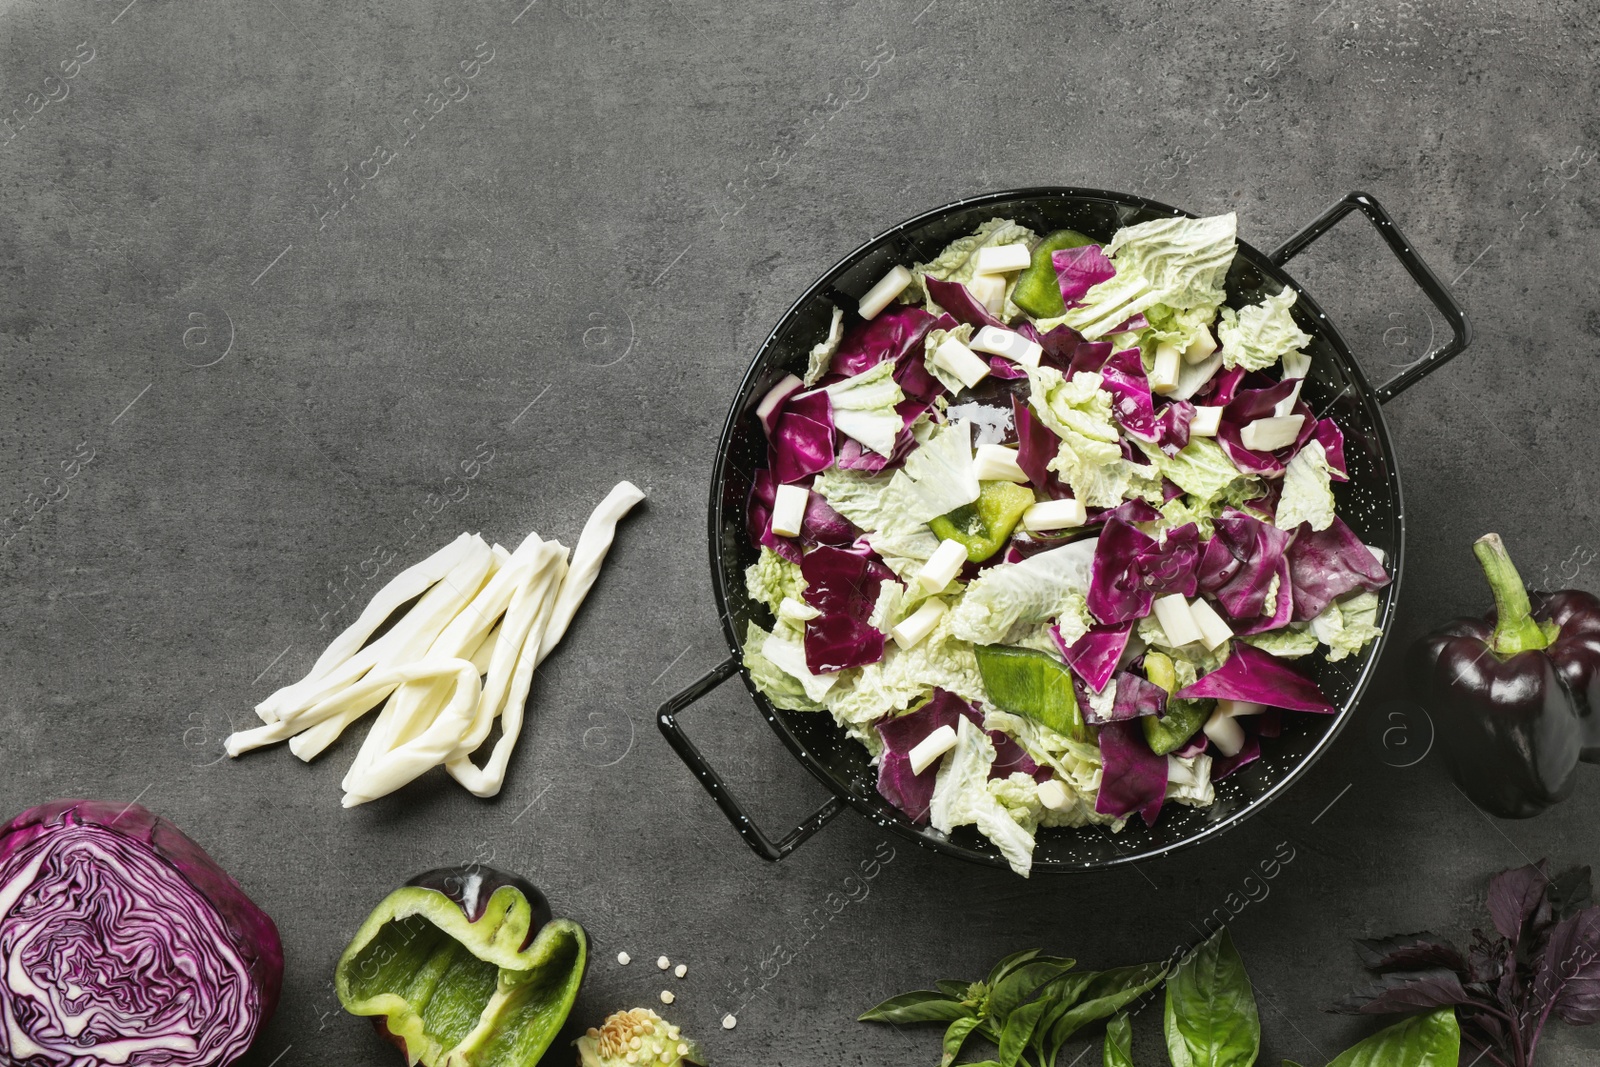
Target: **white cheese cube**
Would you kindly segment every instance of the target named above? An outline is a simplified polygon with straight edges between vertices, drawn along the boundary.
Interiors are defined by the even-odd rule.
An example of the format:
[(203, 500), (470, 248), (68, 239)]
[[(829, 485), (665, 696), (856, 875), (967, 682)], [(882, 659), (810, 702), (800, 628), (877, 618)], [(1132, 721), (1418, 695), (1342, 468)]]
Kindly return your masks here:
[(1197, 406), (1194, 415), (1189, 424), (1189, 436), (1215, 437), (1220, 429), (1220, 420), (1224, 409), (1219, 406)]
[(1184, 595), (1175, 593), (1155, 599), (1153, 607), (1155, 615), (1171, 646), (1178, 647), (1202, 640), (1202, 635)]
[(999, 315), (1003, 305), (1006, 286), (1006, 280), (1003, 276), (988, 274), (977, 274), (967, 284), (968, 290), (977, 301), (985, 306), (992, 314)]
[(1194, 622), (1201, 634), (1201, 639), (1208, 650), (1213, 650), (1231, 638), (1233, 633), (1225, 621), (1206, 600), (1198, 598), (1191, 603), (1190, 608)]
[(1269, 417), (1256, 420), (1244, 426), (1240, 433), (1240, 442), (1245, 448), (1257, 451), (1271, 452), (1286, 447), (1294, 442), (1302, 427), (1305, 418), (1299, 415)]
[(1043, 501), (1035, 504), (1024, 512), (1021, 523), (1026, 531), (1041, 532), (1080, 527), (1087, 522), (1086, 508), (1081, 501), (1073, 499)]
[(914, 774), (921, 774), (941, 758), (956, 745), (957, 737), (956, 730), (948, 725), (943, 725), (929, 734), (910, 751), (909, 759)]
[(1313, 359), (1308, 353), (1293, 351), (1283, 355), (1281, 359), (1282, 375), (1283, 379), (1307, 377)]
[(917, 582), (926, 591), (933, 594), (941, 592), (957, 577), (968, 561), (967, 550), (961, 543), (953, 540), (942, 540), (938, 548), (918, 572)]
[(1202, 728), (1205, 735), (1218, 749), (1224, 757), (1235, 757), (1243, 749), (1246, 739), (1245, 731), (1236, 718), (1224, 714), (1219, 706)]
[(975, 274), (1001, 274), (1026, 269), (1031, 263), (1031, 254), (1027, 246), (1022, 243), (1008, 244), (981, 248), (978, 253)]
[(1182, 365), (1181, 353), (1171, 342), (1163, 342), (1157, 345), (1154, 364), (1148, 375), (1148, 379), (1151, 390), (1156, 393), (1168, 394), (1177, 389)]
[(983, 326), (969, 346), (973, 351), (1002, 356), (1019, 364), (1035, 368), (1039, 366), (1042, 353), (1042, 346), (1016, 332), (991, 326)]
[(780, 484), (777, 489), (773, 506), (771, 522), (772, 531), (775, 535), (783, 537), (798, 537), (802, 528), (810, 494), (808, 489), (792, 484)]
[(932, 357), (942, 368), (962, 382), (965, 387), (970, 388), (991, 372), (987, 362), (977, 355), (956, 337), (951, 336), (944, 339), (936, 349)]
[(1042, 806), (1050, 810), (1059, 811), (1068, 807), (1071, 802), (1071, 797), (1061, 783), (1053, 777), (1038, 786), (1037, 795)]
[(1192, 364), (1199, 363), (1210, 357), (1217, 349), (1217, 343), (1208, 327), (1201, 327), (1199, 334), (1183, 351), (1183, 358), (1185, 362)]
[(863, 319), (872, 320), (880, 313), (908, 287), (912, 280), (911, 272), (903, 266), (896, 265), (862, 297), (858, 306), (858, 312)]
[(1250, 716), (1264, 713), (1266, 709), (1265, 705), (1249, 701), (1227, 699), (1218, 699), (1217, 706), (1218, 711), (1231, 717)]
[(891, 629), (891, 637), (901, 649), (908, 649), (920, 643), (937, 625), (947, 610), (945, 603), (937, 599), (928, 599), (916, 611)]
[(1018, 451), (1013, 448), (995, 444), (982, 444), (976, 448), (974, 468), (976, 476), (980, 481), (1005, 481), (1021, 484), (1027, 483), (1027, 477), (1018, 464)]

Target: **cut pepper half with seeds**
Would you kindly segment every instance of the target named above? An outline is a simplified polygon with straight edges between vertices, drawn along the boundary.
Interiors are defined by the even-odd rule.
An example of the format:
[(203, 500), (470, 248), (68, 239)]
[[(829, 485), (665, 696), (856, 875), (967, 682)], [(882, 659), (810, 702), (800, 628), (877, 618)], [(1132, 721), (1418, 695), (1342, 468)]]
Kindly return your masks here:
[(409, 1063), (433, 1067), (533, 1067), (548, 1048), (570, 1012), (587, 964), (587, 941), (582, 927), (570, 920), (553, 918), (545, 896), (525, 879), (478, 865), (428, 871), (389, 895), (364, 922), (336, 965), (335, 986), (342, 1005), (352, 1014), (371, 1017), (377, 1030), (401, 1049)]

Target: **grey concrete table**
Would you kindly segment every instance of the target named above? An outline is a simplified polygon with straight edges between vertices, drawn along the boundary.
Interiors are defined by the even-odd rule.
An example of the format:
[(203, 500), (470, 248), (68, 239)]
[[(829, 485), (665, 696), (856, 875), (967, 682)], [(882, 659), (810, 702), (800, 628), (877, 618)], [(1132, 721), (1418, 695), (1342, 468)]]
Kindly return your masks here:
[[(0, 810), (70, 794), (141, 800), (201, 840), (282, 925), (289, 965), (284, 1004), (248, 1062), (259, 1067), (396, 1062), (365, 1024), (339, 1012), (329, 975), (345, 939), (376, 901), (416, 869), (476, 859), (527, 872), (592, 932), (597, 958), (574, 1021), (677, 992), (673, 1014), (727, 1066), (935, 1063), (936, 1034), (859, 1026), (853, 1016), (882, 996), (944, 976), (973, 976), (1001, 953), (1038, 944), (1104, 965), (1164, 954), (1276, 852), (1293, 856), (1232, 921), (1261, 998), (1267, 1056), (1319, 1064), (1372, 1027), (1321, 1010), (1359, 978), (1347, 939), (1435, 925), (1464, 932), (1488, 872), (1546, 855), (1561, 863), (1600, 859), (1600, 771), (1558, 812), (1514, 825), (1482, 818), (1449, 783), (1435, 755), (1411, 767), (1373, 738), (1405, 644), (1431, 622), (1485, 602), (1467, 544), (1486, 529), (1504, 533), (1530, 576), (1597, 590), (1594, 259), (1600, 251), (1594, 5), (1366, 2), (1014, 4), (905, 0), (839, 5), (714, 5), (685, 0), (405, 0), (389, 3), (7, 0), (0, 8), (1, 513), (19, 508), (1, 553)], [(1400, 629), (1357, 723), (1289, 796), (1217, 843), (1130, 871), (1029, 882), (925, 854), (847, 814), (780, 867), (757, 861), (652, 729), (653, 707), (723, 655), (705, 568), (703, 502), (715, 435), (736, 378), (793, 294), (858, 241), (905, 217), (967, 193), (1046, 182), (1131, 190), (1202, 212), (1238, 211), (1243, 238), (1269, 248), (1352, 187), (1380, 196), (1474, 317), (1476, 347), (1388, 408), (1409, 497), (1410, 557)], [(438, 777), (355, 812), (337, 806), (349, 744), (310, 767), (281, 750), (219, 761), (221, 739), (269, 689), (293, 679), (387, 573), (466, 528), (506, 542), (531, 530), (572, 541), (591, 506), (621, 477), (650, 492), (564, 646), (535, 685), (533, 715), (502, 797), (486, 804)], [(1378, 377), (1420, 356), (1438, 324), (1366, 227), (1351, 221), (1296, 266)], [(765, 817), (779, 824), (810, 810), (822, 795), (730, 686), (690, 713), (696, 734)], [(1554, 1027), (1544, 1064), (1594, 1063), (1600, 1032)], [(1165, 1063), (1150, 1013), (1138, 1020), (1141, 1063)], [(650, 963), (661, 953), (690, 966), (680, 982)]]

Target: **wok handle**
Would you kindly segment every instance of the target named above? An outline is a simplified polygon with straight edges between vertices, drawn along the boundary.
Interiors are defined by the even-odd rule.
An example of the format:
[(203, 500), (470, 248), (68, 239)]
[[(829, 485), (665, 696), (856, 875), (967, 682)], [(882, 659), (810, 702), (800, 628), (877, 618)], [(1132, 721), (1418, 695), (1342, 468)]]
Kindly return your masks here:
[(775, 842), (766, 835), (749, 816), (718, 773), (707, 761), (678, 724), (677, 715), (723, 682), (739, 673), (742, 665), (738, 656), (731, 656), (662, 705), (658, 713), (658, 726), (672, 748), (695, 775), (733, 826), (756, 853), (768, 861), (777, 861), (786, 857), (845, 808), (845, 802), (838, 796), (832, 797), (786, 836)]
[(1335, 203), (1321, 216), (1292, 237), (1268, 256), (1272, 263), (1281, 267), (1328, 231), (1352, 210), (1358, 210), (1369, 219), (1397, 258), (1449, 325), (1452, 335), (1447, 343), (1428, 354), (1376, 389), (1379, 402), (1388, 402), (1432, 371), (1464, 350), (1471, 343), (1471, 329), (1463, 310), (1445, 286), (1415, 251), (1380, 203), (1369, 194), (1355, 190)]

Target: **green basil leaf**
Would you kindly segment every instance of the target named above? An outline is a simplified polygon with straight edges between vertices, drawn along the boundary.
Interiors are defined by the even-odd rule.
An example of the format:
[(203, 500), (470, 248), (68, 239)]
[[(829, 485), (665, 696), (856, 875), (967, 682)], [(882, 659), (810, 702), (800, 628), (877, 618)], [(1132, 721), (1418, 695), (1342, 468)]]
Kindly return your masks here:
[(943, 1041), (943, 1052), (940, 1067), (950, 1067), (960, 1052), (961, 1048), (973, 1030), (979, 1026), (980, 1020), (974, 1016), (968, 1016), (952, 1022), (946, 1031)]
[(959, 999), (942, 992), (919, 990), (892, 997), (859, 1016), (859, 1021), (903, 1024), (933, 1022), (948, 1022), (973, 1015), (971, 1009), (961, 1003)]
[(936, 989), (958, 999), (964, 999), (971, 985), (969, 982), (957, 980), (936, 980), (934, 984)]
[(1119, 1013), (1107, 1024), (1103, 1058), (1103, 1067), (1134, 1067), (1131, 1054), (1132, 1040), (1131, 1022), (1127, 1013)]
[(1078, 1002), (1054, 1018), (1048, 1036), (1042, 1044), (1050, 1051), (1059, 1049), (1078, 1030), (1089, 1023), (1112, 1016), (1153, 989), (1168, 975), (1166, 963), (1149, 963), (1097, 973), (1082, 989)]
[(1041, 949), (1030, 949), (1011, 954), (1001, 960), (995, 964), (985, 981), (991, 988), (996, 984), (1008, 973), (1015, 968), (1039, 955)]
[(1017, 966), (1003, 977), (990, 992), (988, 1011), (990, 1017), (1003, 1023), (1014, 1009), (1033, 996), (1044, 985), (1070, 970), (1075, 964), (1075, 960), (1055, 957), (1040, 957)]
[(1021, 1006), (1012, 1011), (1004, 1026), (999, 1043), (999, 1061), (1003, 1067), (1015, 1067), (1032, 1037), (1041, 1016), (1050, 1003), (1047, 999), (1040, 999)]
[(1328, 1067), (1456, 1067), (1460, 1052), (1460, 1032), (1453, 1008), (1443, 1008), (1425, 1015), (1412, 1016), (1375, 1034), (1347, 1050), (1330, 1063)]
[(1259, 1054), (1261, 1035), (1257, 1004), (1244, 966), (1225, 928), (1183, 957), (1166, 987), (1164, 1023), (1169, 1054), (1174, 1067), (1253, 1067)]

